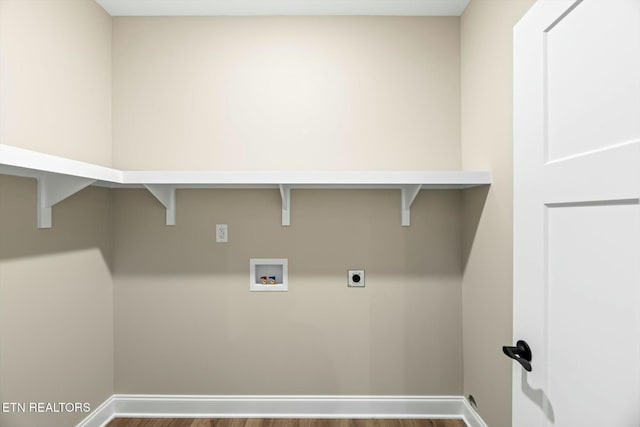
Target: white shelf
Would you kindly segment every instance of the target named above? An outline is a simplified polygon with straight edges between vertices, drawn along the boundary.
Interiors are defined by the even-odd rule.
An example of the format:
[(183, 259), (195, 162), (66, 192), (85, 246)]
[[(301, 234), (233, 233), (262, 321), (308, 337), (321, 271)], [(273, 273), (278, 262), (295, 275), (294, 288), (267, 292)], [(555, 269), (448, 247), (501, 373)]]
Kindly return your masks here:
[(276, 189), (280, 185), (290, 185), (299, 188), (344, 188), (348, 186), (354, 188), (391, 188), (400, 185), (420, 184), (427, 187), (450, 188), (463, 188), (490, 183), (490, 173), (474, 171), (465, 172), (461, 171), (230, 171), (226, 172), (220, 171), (124, 171), (122, 184), (169, 184), (187, 186), (198, 186), (202, 185), (213, 186), (271, 186)]
[(182, 188), (271, 188), (280, 190), (282, 201), (282, 225), (290, 225), (290, 197), (292, 189), (400, 189), (401, 196), (402, 226), (410, 225), (410, 208), (420, 189), (462, 189), (491, 184), (491, 173), (487, 171), (124, 171), (37, 152), (16, 147), (0, 144), (0, 174), (30, 177), (38, 179), (38, 226), (42, 228), (51, 227), (51, 207), (78, 191), (90, 185), (97, 185), (115, 188), (146, 188), (167, 208), (167, 225), (175, 225), (175, 190)]
[(122, 182), (123, 178), (122, 171), (110, 168), (38, 152), (7, 145), (0, 144), (0, 172), (6, 174), (23, 176), (36, 177), (43, 173), (62, 174), (75, 177), (117, 183)]

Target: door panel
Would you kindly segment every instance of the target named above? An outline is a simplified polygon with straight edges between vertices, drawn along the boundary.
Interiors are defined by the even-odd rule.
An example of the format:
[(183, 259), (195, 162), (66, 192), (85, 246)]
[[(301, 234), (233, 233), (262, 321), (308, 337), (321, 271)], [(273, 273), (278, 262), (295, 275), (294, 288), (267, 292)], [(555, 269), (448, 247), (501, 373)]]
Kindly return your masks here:
[[(591, 152), (571, 158), (549, 162), (544, 165), (538, 190), (544, 190), (545, 203), (558, 203), (629, 199), (638, 198), (638, 184), (640, 177), (638, 162), (640, 158), (640, 145), (637, 140), (633, 142), (605, 148), (596, 152)], [(616, 167), (607, 167), (614, 164)]]
[(547, 211), (547, 314), (547, 357), (548, 373), (547, 396), (554, 409), (556, 426), (600, 426), (637, 427), (640, 419), (640, 391), (638, 387), (640, 352), (637, 335), (638, 297), (638, 262), (634, 257), (639, 253), (640, 209), (637, 203), (565, 205), (549, 207)]
[[(602, 0), (583, 0), (568, 15), (546, 32), (546, 57), (548, 141), (548, 160), (558, 159), (632, 140), (640, 135), (640, 121), (637, 116), (636, 106), (632, 102), (620, 103), (620, 100), (628, 99), (629, 93), (638, 90), (637, 72), (640, 66), (640, 55), (636, 54), (640, 46), (636, 18), (640, 11), (640, 2), (633, 0), (614, 0), (603, 16)], [(629, 87), (630, 83), (637, 87)]]
[(514, 28), (514, 340), (527, 340), (532, 352), (532, 372), (524, 372), (519, 365), (513, 364), (513, 427), (588, 427), (595, 426), (640, 427), (640, 233), (640, 0), (539, 0)]

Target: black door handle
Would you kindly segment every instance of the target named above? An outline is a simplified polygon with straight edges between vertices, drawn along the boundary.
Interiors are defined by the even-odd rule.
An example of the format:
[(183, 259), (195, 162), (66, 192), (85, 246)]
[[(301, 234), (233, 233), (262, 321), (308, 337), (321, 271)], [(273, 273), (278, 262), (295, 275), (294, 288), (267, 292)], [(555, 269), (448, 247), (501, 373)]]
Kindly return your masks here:
[(518, 340), (515, 347), (503, 346), (503, 351), (505, 355), (510, 358), (515, 360), (521, 364), (526, 371), (531, 372), (532, 368), (531, 364), (532, 356), (531, 350), (527, 343), (523, 340)]

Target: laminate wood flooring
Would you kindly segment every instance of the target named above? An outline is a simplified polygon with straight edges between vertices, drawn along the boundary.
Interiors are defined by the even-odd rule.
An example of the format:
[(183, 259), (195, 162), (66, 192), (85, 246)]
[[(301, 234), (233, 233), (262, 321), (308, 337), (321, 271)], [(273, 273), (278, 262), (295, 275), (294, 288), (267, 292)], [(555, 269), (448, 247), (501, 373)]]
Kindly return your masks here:
[(467, 427), (463, 420), (452, 420), (439, 419), (435, 420), (423, 419), (260, 419), (256, 418), (242, 419), (200, 419), (178, 418), (115, 418), (106, 427)]

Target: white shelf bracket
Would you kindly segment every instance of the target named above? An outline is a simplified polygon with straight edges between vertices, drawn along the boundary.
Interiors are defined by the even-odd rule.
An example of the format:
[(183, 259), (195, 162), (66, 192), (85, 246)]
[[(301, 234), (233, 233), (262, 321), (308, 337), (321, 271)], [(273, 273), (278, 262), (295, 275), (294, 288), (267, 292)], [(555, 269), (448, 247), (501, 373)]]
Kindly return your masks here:
[(406, 185), (402, 186), (401, 191), (401, 226), (410, 226), (410, 212), (411, 206), (420, 190), (422, 188), (422, 184), (417, 184), (413, 185)]
[(290, 226), (290, 218), (291, 196), (291, 186), (287, 185), (280, 184), (279, 186), (282, 203), (282, 226)]
[(97, 181), (95, 180), (67, 175), (51, 174), (45, 173), (37, 178), (37, 224), (38, 228), (52, 228), (52, 207), (62, 201)]
[(144, 184), (145, 188), (166, 208), (166, 225), (176, 225), (176, 210), (175, 187), (171, 185), (159, 184)]

